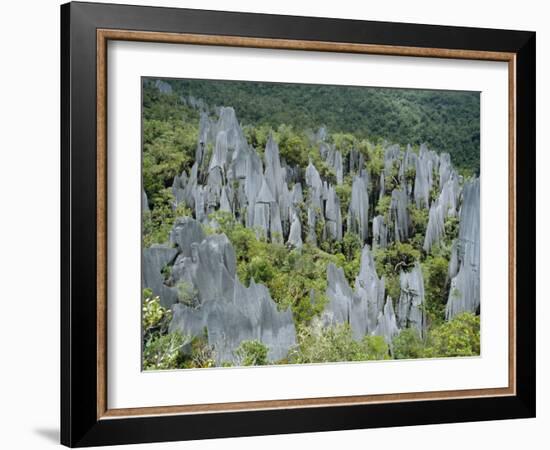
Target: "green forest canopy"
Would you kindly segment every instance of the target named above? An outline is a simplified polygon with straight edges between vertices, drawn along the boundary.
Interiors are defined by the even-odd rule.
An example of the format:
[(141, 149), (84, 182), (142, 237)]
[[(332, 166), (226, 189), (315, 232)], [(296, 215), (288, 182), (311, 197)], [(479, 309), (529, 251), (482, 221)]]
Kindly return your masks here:
[(266, 125), (276, 129), (283, 124), (291, 124), (296, 129), (316, 130), (324, 124), (330, 133), (350, 133), (361, 139), (366, 138), (373, 142), (386, 140), (392, 143), (418, 145), (424, 142), (433, 150), (450, 153), (454, 165), (470, 173), (479, 174), (480, 118), (480, 92), (430, 90), (323, 85), (214, 80), (174, 79), (168, 81), (177, 96), (187, 98), (191, 96), (204, 101), (207, 105), (233, 106), (241, 123), (255, 126)]

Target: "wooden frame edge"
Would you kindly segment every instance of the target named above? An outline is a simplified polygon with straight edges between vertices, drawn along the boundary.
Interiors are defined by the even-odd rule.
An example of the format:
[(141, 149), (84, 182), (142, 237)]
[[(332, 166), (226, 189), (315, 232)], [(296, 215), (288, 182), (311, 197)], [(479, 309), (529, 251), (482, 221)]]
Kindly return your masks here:
[(107, 177), (107, 54), (107, 41), (101, 33), (97, 33), (97, 120), (97, 159), (96, 163), (97, 177), (97, 216), (96, 220), (97, 232), (97, 272), (96, 276), (97, 284), (97, 410), (97, 418), (104, 416), (107, 410), (107, 363), (106, 359), (107, 347)]
[(515, 53), (489, 51), (399, 46), (372, 44), (346, 43), (325, 41), (311, 41), (268, 38), (257, 38), (223, 35), (213, 35), (186, 33), (169, 33), (142, 31), (107, 29), (101, 28), (96, 31), (100, 40), (118, 40), (144, 42), (153, 42), (164, 43), (238, 47), (316, 51), (388, 55), (418, 57), (434, 57), (443, 58), (500, 61), (509, 62), (515, 57)]
[[(491, 397), (513, 396), (517, 394), (516, 376), (516, 175), (515, 169), (516, 151), (516, 53), (472, 50), (396, 46), (318, 41), (310, 41), (232, 36), (123, 30), (99, 28), (96, 32), (97, 44), (97, 200), (97, 320), (97, 420), (110, 420), (123, 418), (182, 414), (201, 414), (261, 410), (348, 406), (352, 405)], [(393, 394), (331, 397), (187, 405), (158, 406), (131, 408), (107, 409), (107, 290), (107, 219), (107, 58), (107, 44), (109, 40), (258, 48), (372, 54), (398, 56), (481, 60), (507, 62), (509, 74), (509, 162), (508, 166), (509, 188), (509, 231), (508, 235), (509, 253), (509, 360), (508, 387)]]

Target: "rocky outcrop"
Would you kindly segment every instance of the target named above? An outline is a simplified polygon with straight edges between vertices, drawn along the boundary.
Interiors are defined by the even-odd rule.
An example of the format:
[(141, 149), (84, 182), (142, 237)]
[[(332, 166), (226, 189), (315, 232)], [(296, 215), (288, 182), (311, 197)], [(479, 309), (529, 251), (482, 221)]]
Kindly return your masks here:
[(142, 200), (141, 205), (142, 209), (142, 213), (148, 212), (150, 211), (148, 201), (147, 195), (143, 189), (142, 191)]
[[(356, 316), (352, 319), (352, 327), (357, 331), (356, 335), (360, 336), (374, 332), (377, 325), (378, 316), (384, 305), (385, 289), (385, 283), (384, 278), (379, 278), (377, 274), (372, 253), (366, 244), (362, 251), (360, 269), (355, 281), (355, 290), (356, 296), (362, 306), (358, 310)], [(355, 321), (355, 328), (353, 326)]]
[(329, 301), (323, 314), (323, 322), (327, 325), (346, 323), (350, 325), (354, 339), (361, 340), (366, 334), (374, 334), (379, 324), (378, 320), (381, 312), (383, 312), (385, 286), (384, 279), (378, 278), (371, 253), (368, 246), (364, 246), (362, 253), (360, 269), (355, 281), (355, 292), (351, 289), (345, 277), (343, 270), (330, 263), (327, 269), (327, 289), (326, 294)]
[(173, 308), (173, 316), (169, 329), (190, 336), (201, 336), (206, 332), (209, 344), (213, 347), (217, 365), (226, 362), (238, 363), (234, 352), (243, 340), (259, 340), (269, 347), (268, 359), (274, 361), (285, 358), (289, 350), (295, 343), (295, 330), (291, 310), (279, 311), (266, 287), (251, 280), (249, 287), (243, 286), (236, 274), (236, 260), (233, 247), (224, 233), (205, 236), (199, 223), (189, 217), (178, 219), (171, 232), (170, 239), (174, 247), (154, 246), (143, 251), (143, 287), (151, 289), (155, 295), (159, 295), (164, 306)]
[(384, 337), (385, 342), (389, 345), (391, 350), (392, 346), (393, 338), (399, 334), (399, 330), (396, 320), (396, 316), (394, 310), (392, 298), (388, 296), (383, 310), (379, 312), (377, 320), (377, 325), (373, 334)]
[(424, 241), (423, 248), (427, 253), (429, 253), (433, 245), (439, 244), (445, 233), (445, 227), (444, 223), (445, 215), (444, 206), (438, 200), (431, 205), (429, 212), (429, 218)]
[(178, 252), (177, 249), (164, 245), (154, 245), (143, 250), (142, 261), (142, 288), (150, 288), (154, 296), (159, 296), (163, 306), (170, 307), (177, 299), (177, 293), (175, 289), (165, 283), (165, 268), (173, 262)]
[(408, 197), (405, 191), (397, 189), (393, 189), (392, 194), (390, 208), (390, 216), (394, 223), (394, 241), (402, 242), (408, 239), (410, 231), (410, 218), (408, 209), (409, 201)]
[(338, 241), (342, 241), (342, 220), (340, 206), (340, 201), (334, 189), (330, 186), (327, 192), (327, 197), (325, 211), (325, 229), (327, 238)]
[(342, 268), (336, 267), (333, 263), (329, 263), (327, 270), (327, 289), (326, 294), (329, 301), (323, 313), (323, 320), (326, 325), (332, 325), (350, 322), (352, 306), (354, 299), (353, 292), (346, 279)]
[(169, 327), (169, 331), (175, 331), (194, 336), (202, 336), (206, 329), (209, 344), (213, 347), (217, 366), (227, 361), (238, 365), (239, 361), (235, 351), (244, 340), (259, 340), (268, 346), (268, 360), (274, 362), (286, 357), (290, 348), (295, 344), (295, 331), (290, 310), (279, 312), (266, 287), (251, 280), (250, 287), (246, 287), (236, 279), (232, 290), (222, 297), (207, 301), (197, 308), (192, 308), (181, 303), (173, 306), (173, 317)]
[(155, 86), (159, 91), (160, 93), (165, 94), (171, 94), (173, 90), (172, 91), (172, 86), (168, 83), (164, 81), (160, 80), (156, 80), (155, 82)]
[(367, 188), (362, 177), (356, 175), (353, 180), (350, 205), (348, 215), (348, 231), (351, 231), (355, 233), (365, 242), (368, 236), (368, 221), (369, 202)]
[(291, 246), (297, 248), (302, 248), (303, 242), (301, 236), (302, 235), (301, 228), (301, 224), (298, 215), (294, 213), (292, 222), (287, 242)]
[(458, 239), (453, 247), (450, 265), (450, 275), (453, 276), (446, 308), (446, 316), (448, 320), (463, 312), (477, 312), (480, 306), (480, 186), (479, 179), (475, 179), (464, 184), (462, 205), (460, 211), (459, 234)]
[(384, 216), (380, 215), (373, 218), (373, 249), (379, 248), (386, 248), (388, 244), (388, 230), (385, 221)]
[(416, 263), (413, 269), (409, 272), (400, 272), (400, 286), (401, 292), (397, 309), (397, 323), (400, 328), (414, 327), (418, 330), (421, 336), (425, 336), (426, 324), (426, 319), (424, 309), (425, 298), (423, 277), (420, 265)]

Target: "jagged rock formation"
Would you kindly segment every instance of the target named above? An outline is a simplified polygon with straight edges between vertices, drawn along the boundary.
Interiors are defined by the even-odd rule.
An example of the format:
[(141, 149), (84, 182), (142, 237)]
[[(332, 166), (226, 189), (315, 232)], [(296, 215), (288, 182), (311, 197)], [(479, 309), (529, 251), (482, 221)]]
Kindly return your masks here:
[(368, 334), (383, 336), (389, 345), (402, 328), (415, 327), (421, 336), (425, 336), (426, 328), (426, 319), (424, 309), (425, 297), (423, 276), (420, 266), (417, 262), (410, 272), (400, 272), (400, 287), (401, 293), (397, 305), (397, 315), (394, 310), (393, 300), (388, 296), (385, 302), (385, 285), (384, 278), (378, 278), (370, 250), (366, 245), (362, 252), (361, 265), (360, 270), (355, 282), (355, 292), (351, 289), (345, 277), (342, 269), (330, 264), (327, 270), (328, 285), (326, 294), (329, 301), (323, 314), (323, 320), (326, 325), (349, 323), (351, 327), (354, 339), (359, 340)]
[[(224, 234), (216, 234), (205, 237), (199, 223), (191, 218), (182, 218), (174, 226), (170, 238), (175, 247), (155, 246), (144, 250), (144, 264), (143, 285), (161, 297), (162, 304), (173, 309), (173, 317), (169, 329), (189, 336), (202, 336), (206, 329), (209, 344), (214, 347), (216, 362), (237, 362), (234, 352), (243, 340), (260, 340), (269, 347), (268, 359), (274, 361), (284, 358), (295, 343), (295, 330), (291, 310), (279, 311), (265, 286), (252, 280), (249, 287), (245, 287), (236, 276), (236, 260), (233, 247)], [(164, 267), (171, 263), (171, 275), (166, 280), (162, 273)]]
[(142, 204), (141, 202), (142, 208), (142, 213), (150, 211), (148, 201), (147, 195), (143, 189), (142, 192)]
[(388, 244), (388, 230), (385, 221), (384, 216), (379, 215), (373, 218), (373, 249), (376, 249), (378, 247), (382, 248), (386, 248)]
[(327, 269), (327, 278), (328, 284), (326, 294), (329, 301), (323, 314), (323, 320), (326, 325), (345, 323), (349, 323), (352, 330), (353, 337), (358, 340), (362, 339), (366, 334), (380, 334), (385, 336), (387, 321), (391, 321), (388, 308), (388, 317), (385, 316), (384, 307), (385, 283), (383, 278), (379, 278), (376, 272), (372, 255), (366, 244), (362, 251), (360, 270), (355, 280), (355, 292), (351, 289), (344, 275), (343, 270), (330, 263)]
[(348, 230), (356, 233), (365, 242), (368, 236), (368, 217), (369, 205), (367, 187), (362, 177), (356, 175), (353, 180), (351, 198), (348, 216)]
[(401, 293), (398, 304), (397, 311), (397, 323), (400, 328), (413, 327), (417, 329), (422, 337), (425, 335), (426, 323), (425, 313), (423, 308), (425, 298), (423, 277), (420, 265), (417, 262), (411, 272), (401, 272), (400, 277), (400, 283)]
[(165, 245), (154, 245), (143, 250), (142, 269), (142, 288), (148, 288), (152, 290), (153, 294), (160, 297), (162, 306), (169, 307), (177, 300), (177, 291), (165, 283), (165, 278), (163, 274), (165, 267), (173, 262), (178, 252), (178, 250)]
[(351, 315), (352, 305), (354, 298), (353, 292), (350, 287), (345, 277), (343, 269), (335, 266), (334, 264), (330, 263), (327, 268), (327, 280), (328, 284), (326, 294), (329, 302), (325, 308), (323, 315), (324, 324), (332, 324), (349, 323)]
[(385, 341), (389, 345), (391, 350), (392, 342), (394, 337), (399, 334), (399, 329), (397, 325), (395, 312), (394, 311), (393, 302), (392, 298), (388, 296), (383, 310), (379, 312), (377, 320), (377, 325), (374, 331), (375, 335), (383, 336)]
[(327, 198), (325, 212), (325, 220), (326, 234), (328, 238), (338, 241), (342, 240), (342, 220), (339, 199), (333, 187), (330, 185), (327, 194)]
[(355, 280), (355, 291), (357, 297), (365, 307), (364, 310), (365, 318), (360, 313), (358, 318), (360, 322), (365, 321), (363, 335), (367, 332), (373, 332), (376, 326), (379, 313), (382, 310), (385, 296), (385, 283), (383, 278), (379, 278), (377, 274), (372, 254), (368, 246), (364, 246), (361, 256), (361, 263), (359, 273)]
[(429, 253), (433, 245), (438, 244), (444, 235), (445, 231), (444, 219), (445, 219), (444, 205), (437, 201), (432, 204), (429, 211), (429, 219), (426, 231), (423, 248), (428, 253)]
[[(174, 209), (182, 203), (193, 212), (194, 218), (177, 219), (170, 234), (169, 245), (156, 245), (143, 250), (143, 285), (161, 297), (162, 304), (173, 309), (174, 315), (169, 329), (200, 336), (206, 328), (209, 343), (215, 348), (217, 363), (236, 362), (234, 352), (242, 340), (258, 339), (268, 345), (270, 362), (285, 358), (296, 339), (291, 311), (279, 311), (266, 287), (252, 280), (248, 288), (236, 276), (234, 250), (225, 235), (205, 235), (202, 225), (216, 226), (215, 212), (221, 211), (255, 232), (257, 237), (301, 251), (309, 245), (338, 244), (349, 233), (357, 234), (362, 244), (360, 268), (352, 288), (342, 269), (331, 263), (327, 267), (327, 305), (321, 314), (324, 325), (348, 323), (356, 340), (368, 335), (382, 335), (389, 346), (403, 328), (414, 327), (422, 337), (426, 335), (424, 280), (419, 262), (410, 270), (401, 270), (399, 298), (394, 301), (385, 291), (385, 278), (378, 276), (371, 250), (390, 248), (396, 242), (418, 242), (417, 216), (411, 213), (429, 214), (423, 241), (423, 258), (446, 238), (445, 221), (459, 215), (459, 237), (453, 244), (448, 272), (451, 286), (446, 308), (447, 320), (464, 311), (476, 312), (479, 308), (479, 180), (464, 182), (453, 167), (448, 153), (437, 154), (422, 144), (418, 152), (409, 145), (403, 151), (399, 145), (383, 143), (383, 168), (371, 169), (371, 149), (340, 149), (328, 139), (325, 127), (308, 135), (312, 145), (319, 154), (311, 156), (307, 167), (295, 166), (282, 159), (276, 139), (269, 135), (263, 152), (248, 143), (232, 107), (219, 107), (217, 119), (202, 101), (188, 97), (184, 101), (201, 111), (194, 166), (173, 178)], [(149, 211), (147, 195), (142, 192), (142, 211)], [(157, 82), (158, 91), (169, 94), (172, 90)], [(317, 300), (312, 289), (311, 302)]]
[(155, 82), (155, 86), (159, 91), (160, 93), (165, 94), (171, 94), (172, 92), (172, 88), (170, 84), (164, 81), (160, 80), (156, 80)]
[(290, 245), (296, 248), (301, 248), (303, 244), (301, 236), (302, 232), (301, 231), (301, 226), (300, 221), (297, 215), (293, 213), (293, 218), (287, 242)]
[(410, 231), (410, 220), (408, 207), (409, 203), (408, 197), (405, 191), (397, 189), (392, 190), (391, 204), (390, 207), (391, 217), (394, 222), (394, 241), (402, 242), (408, 239)]
[(446, 309), (446, 317), (449, 321), (456, 315), (467, 311), (475, 313), (480, 306), (480, 188), (479, 178), (464, 184), (462, 205), (460, 212), (459, 233), (458, 240), (454, 243), (449, 268), (449, 274), (452, 278), (450, 291)]

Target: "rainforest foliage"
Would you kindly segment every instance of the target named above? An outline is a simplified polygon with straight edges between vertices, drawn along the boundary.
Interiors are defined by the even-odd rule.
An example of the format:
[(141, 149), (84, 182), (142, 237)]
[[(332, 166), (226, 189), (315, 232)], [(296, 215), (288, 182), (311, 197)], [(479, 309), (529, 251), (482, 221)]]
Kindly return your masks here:
[[(230, 105), (234, 107), (248, 142), (261, 154), (270, 133), (279, 145), (280, 157), (287, 162), (304, 168), (311, 160), (323, 178), (334, 181), (336, 175), (320, 156), (318, 145), (312, 143), (312, 134), (323, 124), (329, 132), (327, 138), (344, 156), (353, 148), (362, 153), (373, 184), (377, 183), (384, 166), (384, 146), (387, 142), (411, 145), (416, 152), (423, 141), (433, 149), (450, 153), (454, 164), (465, 177), (479, 173), (479, 93), (305, 85), (199, 80), (170, 80), (171, 92), (161, 92), (152, 81), (145, 79), (143, 86), (143, 184), (150, 206), (143, 219), (143, 244), (167, 243), (170, 229), (177, 217), (193, 214), (181, 204), (174, 209), (171, 188), (174, 177), (193, 165), (197, 145), (200, 109), (216, 114), (213, 105)], [(204, 227), (205, 233), (225, 233), (236, 251), (238, 278), (247, 286), (251, 280), (265, 285), (281, 309), (291, 307), (297, 331), (297, 344), (283, 363), (304, 363), (421, 357), (470, 356), (479, 354), (479, 316), (467, 313), (445, 322), (445, 306), (449, 293), (448, 268), (452, 243), (458, 233), (458, 219), (446, 219), (444, 239), (427, 254), (422, 247), (428, 221), (428, 209), (409, 208), (413, 231), (410, 239), (373, 250), (378, 275), (385, 277), (386, 293), (396, 301), (400, 294), (399, 274), (419, 261), (423, 272), (426, 300), (424, 306), (428, 322), (428, 334), (423, 338), (413, 329), (402, 330), (390, 348), (381, 336), (367, 336), (361, 341), (354, 341), (348, 325), (323, 329), (316, 320), (326, 305), (327, 265), (331, 262), (342, 269), (351, 286), (359, 269), (362, 243), (356, 234), (346, 231), (341, 242), (319, 239), (319, 247), (306, 242), (301, 249), (289, 249), (286, 245), (267, 241), (229, 215), (218, 211), (210, 217), (216, 227)], [(210, 367), (214, 366), (213, 351), (204, 337), (196, 338), (168, 332), (171, 313), (146, 289), (143, 294), (143, 369)], [(267, 348), (260, 341), (244, 341), (237, 351), (241, 365), (262, 365), (267, 363)], [(348, 175), (336, 188), (345, 224), (352, 189), (352, 178)], [(370, 200), (372, 213), (388, 216), (391, 198), (387, 195)], [(324, 224), (317, 222), (315, 233), (321, 234)], [(178, 351), (183, 345), (191, 350), (184, 355)], [(391, 177), (385, 191), (391, 193)], [(414, 169), (407, 177), (414, 181)]]

